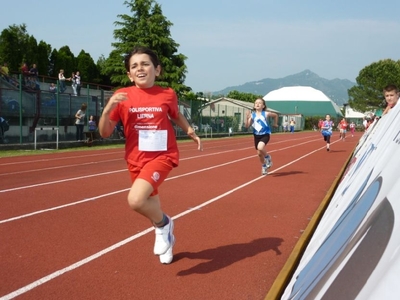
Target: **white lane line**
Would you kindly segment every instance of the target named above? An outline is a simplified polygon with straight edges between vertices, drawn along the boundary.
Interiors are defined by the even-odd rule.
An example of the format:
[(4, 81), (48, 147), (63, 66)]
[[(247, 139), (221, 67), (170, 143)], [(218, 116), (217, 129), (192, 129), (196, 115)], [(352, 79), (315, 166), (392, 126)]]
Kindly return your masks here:
[[(31, 283), (0, 298), (0, 300), (6, 300), (12, 299), (37, 287), (66, 273), (86, 264), (120, 247), (125, 245), (154, 230), (154, 228), (153, 227), (143, 230), (143, 231), (117, 243), (73, 264), (64, 268), (54, 272)], [(260, 176), (224, 193), (203, 203), (199, 205), (174, 216), (172, 219), (177, 219), (201, 208), (208, 205), (253, 183), (257, 181), (266, 177), (267, 176)], [(308, 156), (326, 147), (321, 147), (290, 162), (270, 172), (269, 174), (272, 174), (286, 167), (291, 165)]]
[[(0, 161), (0, 166), (14, 165), (21, 164), (25, 164), (43, 162), (52, 161), (63, 160), (76, 159), (76, 156), (62, 156), (64, 157), (48, 158), (44, 158), (33, 160), (20, 161), (14, 162), (2, 163), (1, 160)], [(91, 154), (79, 155), (79, 158), (89, 157), (102, 156), (108, 155), (121, 154), (122, 158), (124, 155), (124, 151), (123, 149), (119, 151), (109, 152), (95, 153)], [(0, 159), (3, 159), (8, 159), (5, 157), (0, 157)]]
[[(4, 193), (9, 192), (25, 189), (54, 184), (83, 179), (97, 176), (108, 175), (114, 173), (126, 171), (125, 167), (124, 169), (101, 173), (88, 175), (60, 180), (30, 185), (12, 188), (8, 189), (0, 190), (0, 193)], [(235, 149), (217, 152), (207, 154), (203, 154), (186, 158), (181, 158), (180, 161), (195, 159), (204, 157), (218, 155), (233, 152), (241, 151), (251, 149), (254, 147), (244, 147), (246, 148)], [(275, 150), (269, 151), (269, 153), (272, 153), (292, 148), (315, 141), (316, 140), (311, 140), (302, 143), (282, 148)], [(221, 164), (224, 165), (226, 164)]]
[(14, 217), (8, 219), (0, 220), (0, 224), (9, 222), (25, 218), (39, 214), (64, 208), (71, 206), (72, 206), (95, 200), (106, 197), (123, 192), (129, 190), (129, 188), (124, 189), (104, 194), (74, 202), (42, 210), (37, 211), (30, 213)]
[(60, 166), (50, 167), (38, 169), (33, 169), (20, 171), (14, 172), (4, 173), (0, 173), (0, 176), (18, 175), (21, 174), (35, 172), (46, 171), (59, 169), (68, 168), (79, 166), (91, 165), (98, 164), (103, 164), (104, 162), (121, 161), (121, 158), (117, 159), (112, 159), (104, 161), (95, 161), (84, 163), (75, 164)]
[[(22, 215), (14, 217), (8, 219), (0, 220), (0, 224), (9, 222), (21, 219), (39, 214), (60, 209), (76, 205), (106, 197), (112, 195), (128, 191), (130, 188), (120, 190), (116, 191), (81, 200), (75, 202), (46, 209), (37, 211)], [(255, 156), (250, 156), (245, 158), (240, 159), (221, 164), (187, 173), (167, 178), (165, 181), (171, 180), (179, 178), (206, 171), (223, 166), (235, 163), (236, 162), (252, 158)]]
[[(128, 191), (130, 189), (128, 188), (109, 193), (96, 196), (71, 203), (42, 210), (37, 211), (23, 215), (18, 216), (14, 217), (8, 219), (0, 220), (0, 224), (9, 222), (25, 218), (39, 214), (61, 209), (72, 206), (95, 200), (106, 197), (112, 195)], [(254, 158), (254, 155), (228, 162), (199, 170), (198, 170), (168, 178), (165, 180), (171, 180), (187, 176), (198, 173), (207, 171), (224, 166), (238, 162), (243, 160), (250, 159)], [(81, 177), (52, 182), (35, 185), (13, 189), (12, 190), (34, 187), (42, 185), (51, 184), (74, 180), (78, 180), (84, 178), (88, 178), (85, 176)], [(112, 173), (125, 171), (125, 169), (122, 170), (97, 174), (88, 176), (89, 177), (98, 176)], [(285, 150), (295, 146), (288, 146), (290, 147), (283, 148), (278, 151)], [(4, 190), (0, 192), (9, 191), (11, 190)], [(279, 150), (270, 151), (272, 153)]]
[[(129, 190), (130, 188), (120, 190), (88, 198), (71, 203), (37, 211), (30, 213), (14, 217), (8, 219), (0, 220), (0, 224), (9, 222), (21, 219), (39, 214), (64, 208), (80, 204), (87, 202), (92, 201), (112, 195), (124, 192)], [(167, 178), (165, 181), (176, 179), (182, 177), (188, 176), (194, 174), (207, 171), (224, 166), (248, 159), (253, 159), (254, 155), (250, 156), (220, 164), (198, 170)], [(84, 177), (74, 178), (66, 180), (46, 183), (40, 184), (39, 185), (53, 184), (68, 181), (86, 178), (86, 176)], [(276, 151), (285, 150), (295, 146), (288, 146), (290, 147), (282, 148), (279, 150), (270, 151), (269, 153), (272, 153)], [(109, 174), (107, 173), (103, 173), (92, 175), (90, 177), (103, 175), (104, 174)], [(17, 189), (33, 187), (39, 186), (37, 185), (31, 185), (33, 186), (22, 187)], [(123, 170), (115, 171), (113, 172), (121, 172), (126, 170), (124, 168)], [(3, 191), (9, 191), (8, 189)]]
[(107, 172), (96, 174), (87, 175), (83, 176), (65, 179), (54, 181), (36, 184), (32, 185), (24, 186), (13, 188), (2, 190), (0, 190), (0, 193), (4, 193), (12, 191), (20, 190), (25, 189), (54, 184), (77, 180), (94, 177), (116, 173), (125, 171), (126, 173), (126, 169), (122, 169), (124, 170), (119, 170)]

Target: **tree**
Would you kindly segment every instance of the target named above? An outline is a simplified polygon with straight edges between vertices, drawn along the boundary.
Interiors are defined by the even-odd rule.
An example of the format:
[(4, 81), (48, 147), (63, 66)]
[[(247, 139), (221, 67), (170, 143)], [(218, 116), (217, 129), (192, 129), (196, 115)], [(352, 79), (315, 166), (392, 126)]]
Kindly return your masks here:
[(400, 87), (400, 61), (395, 61), (390, 59), (386, 59), (375, 62), (361, 70), (358, 77), (356, 79), (357, 85), (348, 90), (349, 98), (349, 106), (355, 110), (363, 112), (376, 109), (382, 108), (386, 106), (385, 100), (383, 94), (383, 88), (389, 84), (394, 84)]
[(255, 95), (251, 93), (240, 92), (236, 90), (232, 90), (234, 91), (230, 91), (226, 96), (228, 98), (230, 98), (247, 102), (249, 102), (253, 103), (258, 98), (263, 98), (263, 96), (259, 95)]
[(23, 57), (23, 61), (27, 63), (30, 69), (32, 66), (32, 64), (37, 64), (38, 60), (38, 47), (37, 40), (32, 36), (28, 36)]
[(51, 50), (51, 46), (43, 41), (40, 41), (37, 48), (37, 60), (36, 62), (38, 66), (38, 70), (40, 75), (48, 76), (50, 75), (49, 70), (50, 60)]
[(83, 81), (89, 82), (93, 82), (94, 79), (98, 78), (99, 74), (98, 69), (91, 56), (83, 50), (81, 50), (81, 51), (76, 59), (76, 70), (74, 71), (79, 71), (81, 77)]
[(173, 24), (163, 16), (161, 6), (153, 0), (133, 0), (123, 2), (131, 11), (133, 15), (117, 15), (121, 20), (113, 23), (121, 28), (114, 30), (114, 37), (117, 41), (112, 44), (115, 49), (111, 52), (109, 58), (104, 62), (102, 73), (110, 76), (112, 83), (120, 85), (127, 85), (129, 82), (123, 62), (124, 56), (130, 52), (134, 47), (139, 45), (148, 47), (157, 52), (163, 69), (162, 76), (157, 79), (157, 84), (163, 86), (168, 86), (172, 88), (180, 95), (191, 90), (191, 88), (184, 85), (187, 68), (184, 62), (187, 58), (183, 55), (176, 52), (179, 46), (171, 37), (170, 28)]
[(49, 76), (56, 77), (58, 76), (58, 71), (60, 71), (56, 69), (58, 65), (57, 65), (56, 61), (57, 62), (58, 53), (57, 49), (54, 49), (51, 51), (49, 63), (49, 67), (48, 72)]
[(105, 55), (101, 55), (98, 60), (96, 65), (99, 73), (99, 78), (95, 79), (94, 78), (94, 82), (104, 84), (102, 85), (106, 85), (111, 86), (112, 84), (110, 79), (109, 76), (106, 76), (105, 68), (106, 62), (106, 58), (103, 56)]
[(75, 56), (74, 55), (71, 51), (69, 47), (70, 46), (63, 46), (56, 52), (56, 56), (54, 59), (55, 64), (54, 65), (55, 71), (54, 69), (55, 75), (53, 76), (58, 77), (59, 70), (62, 69), (64, 70), (65, 77), (68, 78), (71, 76), (72, 72), (75, 72), (76, 68)]
[(9, 68), (11, 72), (19, 72), (22, 62), (26, 59), (25, 54), (27, 48), (29, 37), (26, 29), (26, 25), (24, 24), (18, 26), (14, 24), (3, 30), (0, 35), (0, 58), (2, 62), (7, 62)]

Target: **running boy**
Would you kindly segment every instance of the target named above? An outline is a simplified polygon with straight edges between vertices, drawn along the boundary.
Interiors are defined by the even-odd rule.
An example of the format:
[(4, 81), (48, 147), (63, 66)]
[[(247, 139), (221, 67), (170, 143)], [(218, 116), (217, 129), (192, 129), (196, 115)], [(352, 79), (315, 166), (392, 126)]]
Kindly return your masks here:
[(179, 112), (176, 93), (170, 88), (165, 88), (155, 85), (156, 77), (161, 74), (161, 67), (159, 59), (153, 51), (145, 47), (136, 47), (125, 58), (125, 67), (129, 78), (134, 86), (118, 89), (109, 100), (104, 110), (99, 123), (99, 130), (102, 137), (109, 137), (113, 132), (118, 122), (122, 122), (126, 139), (125, 148), (125, 157), (132, 181), (132, 185), (128, 197), (128, 202), (131, 208), (151, 221), (155, 228), (155, 243), (153, 251), (155, 255), (159, 255), (160, 262), (166, 264), (172, 263), (173, 258), (173, 247), (176, 239), (173, 234), (174, 224), (173, 220), (162, 211), (158, 191), (160, 184), (165, 180), (172, 169), (178, 166), (179, 160), (179, 153), (173, 126), (170, 119), (192, 138), (198, 144), (198, 149), (202, 150), (201, 140), (190, 126), (185, 117)]
[(322, 129), (321, 132), (324, 138), (324, 141), (326, 141), (326, 150), (329, 151), (330, 151), (330, 140), (332, 133), (332, 128), (334, 125), (332, 121), (330, 120), (330, 116), (331, 115), (327, 114), (321, 128)]
[(272, 166), (272, 160), (270, 155), (268, 155), (265, 148), (268, 143), (270, 139), (271, 131), (268, 121), (268, 117), (272, 117), (274, 121), (273, 127), (278, 127), (278, 115), (275, 113), (266, 111), (266, 105), (264, 99), (259, 98), (255, 100), (253, 112), (249, 111), (248, 110), (246, 120), (245, 127), (248, 128), (251, 124), (253, 127), (253, 131), (255, 147), (261, 164), (262, 164), (261, 174), (266, 175), (268, 174), (267, 170)]

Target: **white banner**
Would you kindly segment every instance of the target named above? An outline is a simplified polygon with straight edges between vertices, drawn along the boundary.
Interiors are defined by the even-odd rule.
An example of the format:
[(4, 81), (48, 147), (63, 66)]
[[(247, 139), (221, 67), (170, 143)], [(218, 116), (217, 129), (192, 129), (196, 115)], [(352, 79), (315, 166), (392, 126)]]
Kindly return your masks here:
[(297, 268), (281, 299), (330, 299), (334, 300), (353, 299), (400, 299), (400, 223), (400, 177), (398, 171), (400, 171), (400, 103), (386, 115), (382, 117), (379, 121), (375, 121), (361, 139), (342, 179)]

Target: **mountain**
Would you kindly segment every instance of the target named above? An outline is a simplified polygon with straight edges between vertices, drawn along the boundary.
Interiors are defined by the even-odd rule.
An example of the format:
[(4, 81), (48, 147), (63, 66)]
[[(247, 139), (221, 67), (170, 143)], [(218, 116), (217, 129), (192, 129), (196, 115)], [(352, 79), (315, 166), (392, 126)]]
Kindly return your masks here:
[(234, 90), (241, 92), (250, 93), (258, 95), (265, 95), (271, 91), (284, 87), (293, 86), (309, 86), (321, 91), (333, 101), (340, 106), (348, 102), (348, 89), (349, 89), (357, 84), (346, 79), (337, 79), (329, 80), (321, 77), (309, 70), (306, 70), (299, 73), (278, 79), (272, 79), (268, 78), (257, 81), (246, 83), (242, 85), (228, 87), (220, 91), (213, 92), (213, 95), (225, 95)]

